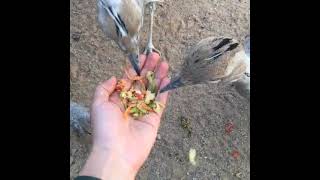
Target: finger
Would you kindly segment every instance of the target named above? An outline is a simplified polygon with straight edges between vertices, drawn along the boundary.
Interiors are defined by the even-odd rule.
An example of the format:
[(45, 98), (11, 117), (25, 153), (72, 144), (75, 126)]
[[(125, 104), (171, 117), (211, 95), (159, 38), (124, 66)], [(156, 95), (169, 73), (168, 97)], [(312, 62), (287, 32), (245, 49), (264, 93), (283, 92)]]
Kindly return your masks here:
[[(121, 101), (120, 96), (119, 98), (120, 93), (118, 92), (113, 92), (110, 97), (110, 101), (117, 105), (121, 110), (122, 111), (124, 111), (125, 110), (122, 102)], [(129, 90), (131, 86), (132, 82), (128, 77), (126, 73), (124, 73), (123, 78), (125, 82), (125, 85), (124, 90)], [(139, 66), (141, 70), (144, 64), (146, 59), (146, 55), (141, 54), (139, 57)], [(127, 68), (127, 73), (132, 77), (136, 75), (137, 75), (135, 71), (132, 66), (129, 68)]]
[(119, 96), (120, 96), (119, 92), (113, 92), (110, 97), (109, 100), (111, 102), (115, 104), (119, 107), (122, 112), (124, 112), (125, 108), (124, 110), (124, 105), (123, 105)]
[(145, 76), (148, 71), (154, 71), (155, 67), (156, 67), (160, 59), (160, 58), (159, 54), (153, 52), (151, 53), (147, 56), (145, 64), (141, 72), (141, 76)]
[(116, 78), (113, 76), (108, 80), (100, 84), (96, 89), (94, 97), (94, 104), (100, 105), (101, 104), (108, 101), (109, 99), (110, 94), (114, 91), (116, 84)]
[[(164, 108), (158, 113), (152, 113), (154, 112), (147, 114), (149, 115), (143, 116), (143, 117), (139, 119), (139, 121), (149, 125), (157, 131), (158, 127), (159, 129), (161, 117), (164, 110)], [(165, 92), (157, 95), (156, 100), (157, 101), (161, 103), (163, 105), (165, 105), (167, 101), (168, 95), (168, 91)], [(171, 81), (166, 77), (164, 77), (161, 82), (160, 87), (161, 88), (165, 87)]]
[[(166, 92), (160, 93), (157, 95), (156, 100), (160, 102), (161, 104), (166, 105), (167, 100), (168, 96), (168, 92), (169, 93), (167, 90)], [(170, 83), (170, 82), (169, 78), (166, 77), (162, 79), (159, 90), (161, 89)]]
[(167, 62), (161, 62), (157, 69), (155, 73), (156, 83), (157, 81), (157, 87), (159, 87), (162, 79), (166, 77), (167, 77), (168, 73), (169, 66)]
[[(123, 78), (124, 79), (126, 83), (124, 89), (125, 90), (129, 90), (131, 86), (132, 81), (131, 81), (126, 73), (124, 73)], [(146, 57), (147, 59), (146, 55), (142, 54), (139, 57), (139, 65), (140, 69), (142, 69), (146, 61)], [(132, 66), (131, 67), (127, 69), (127, 73), (128, 73), (130, 77), (133, 77), (137, 75), (135, 70), (134, 70)]]
[[(163, 107), (159, 113), (149, 113), (148, 115), (144, 116), (140, 119), (139, 119), (140, 121), (150, 125), (151, 126), (157, 130), (159, 128), (160, 124), (161, 117), (164, 110), (164, 108)], [(167, 101), (168, 95), (168, 91), (165, 92), (157, 95), (156, 100), (157, 101), (161, 103), (164, 107)], [(166, 87), (165, 86), (171, 81), (166, 77), (161, 81), (160, 88)]]

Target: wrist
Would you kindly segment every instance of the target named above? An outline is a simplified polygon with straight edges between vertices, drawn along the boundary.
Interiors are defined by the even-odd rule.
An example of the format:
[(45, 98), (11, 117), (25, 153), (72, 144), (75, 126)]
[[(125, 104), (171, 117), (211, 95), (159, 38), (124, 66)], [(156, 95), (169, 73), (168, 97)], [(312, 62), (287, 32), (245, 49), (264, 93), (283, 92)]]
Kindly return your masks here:
[(112, 179), (121, 180), (133, 180), (135, 177), (137, 172), (124, 161), (123, 159), (117, 152), (105, 149), (95, 145), (93, 145), (92, 150), (86, 163), (83, 169), (80, 173), (80, 175), (84, 176), (91, 176), (99, 178), (103, 180), (114, 180)]

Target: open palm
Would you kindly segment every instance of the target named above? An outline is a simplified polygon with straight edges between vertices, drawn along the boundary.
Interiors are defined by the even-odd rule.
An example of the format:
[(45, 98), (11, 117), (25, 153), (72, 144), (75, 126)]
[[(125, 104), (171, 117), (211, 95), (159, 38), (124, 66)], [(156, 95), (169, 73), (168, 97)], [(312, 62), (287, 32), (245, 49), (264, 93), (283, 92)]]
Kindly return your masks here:
[[(91, 118), (93, 130), (93, 145), (105, 150), (114, 156), (119, 157), (121, 161), (134, 171), (137, 172), (147, 158), (155, 141), (161, 118), (162, 112), (158, 114), (154, 113), (151, 113), (138, 119), (134, 119), (130, 117), (127, 119), (124, 118), (123, 113), (124, 109), (119, 98), (119, 93), (115, 91), (116, 81), (116, 77), (111, 78), (97, 87), (91, 111)], [(145, 76), (147, 71), (155, 71), (155, 75), (158, 87), (162, 88), (169, 83), (169, 79), (167, 78), (168, 70), (168, 64), (165, 62), (160, 62), (160, 58), (158, 54), (154, 53), (150, 53), (147, 58), (144, 54), (140, 56), (141, 76)], [(166, 92), (157, 95), (156, 100), (165, 105), (169, 94)], [(126, 85), (125, 89), (129, 89), (132, 83), (132, 82), (125, 74), (123, 79), (126, 79)], [(133, 75), (136, 74), (134, 70), (130, 68), (129, 73)]]

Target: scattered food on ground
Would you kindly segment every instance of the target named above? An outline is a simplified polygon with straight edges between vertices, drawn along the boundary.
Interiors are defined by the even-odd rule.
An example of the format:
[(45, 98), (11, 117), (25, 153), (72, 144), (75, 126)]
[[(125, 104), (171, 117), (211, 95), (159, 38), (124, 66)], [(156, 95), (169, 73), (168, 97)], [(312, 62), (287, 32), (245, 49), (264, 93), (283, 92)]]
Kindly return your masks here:
[(191, 164), (195, 166), (196, 164), (196, 159), (195, 161), (196, 157), (196, 150), (192, 148), (189, 150), (189, 160)]
[(181, 116), (180, 119), (180, 124), (182, 128), (186, 131), (187, 131), (188, 137), (191, 137), (192, 129), (190, 120), (188, 118)]

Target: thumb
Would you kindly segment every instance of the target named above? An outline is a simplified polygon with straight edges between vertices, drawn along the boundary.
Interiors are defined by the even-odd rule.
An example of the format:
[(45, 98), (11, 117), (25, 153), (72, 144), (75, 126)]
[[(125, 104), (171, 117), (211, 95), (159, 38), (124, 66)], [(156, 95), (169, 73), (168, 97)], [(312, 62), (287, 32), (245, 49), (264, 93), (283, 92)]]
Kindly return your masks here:
[(94, 97), (94, 104), (98, 104), (98, 105), (108, 101), (110, 96), (114, 90), (116, 85), (116, 79), (113, 75), (109, 80), (107, 80), (99, 85), (96, 89)]

